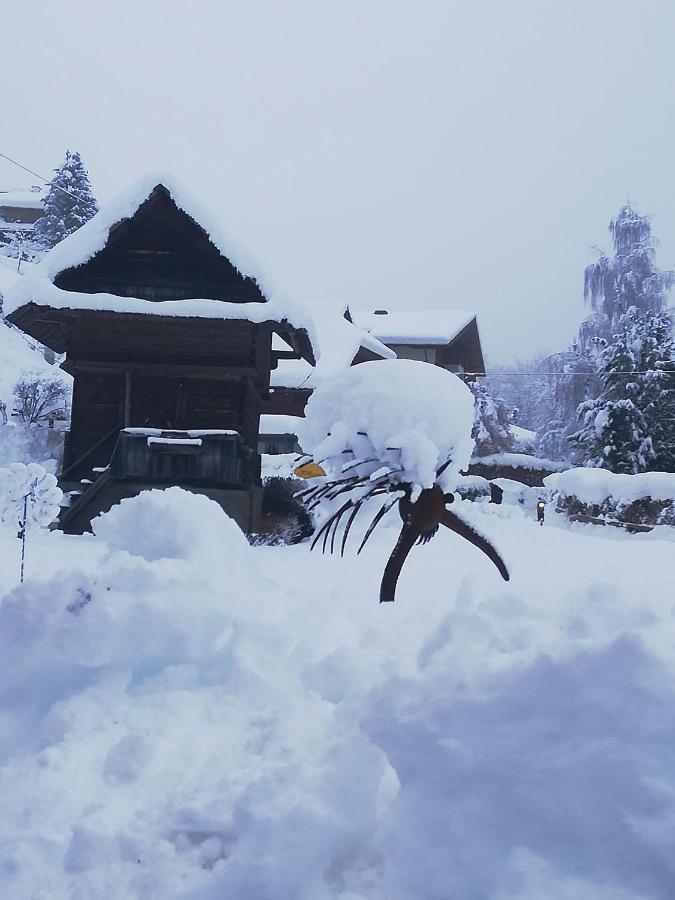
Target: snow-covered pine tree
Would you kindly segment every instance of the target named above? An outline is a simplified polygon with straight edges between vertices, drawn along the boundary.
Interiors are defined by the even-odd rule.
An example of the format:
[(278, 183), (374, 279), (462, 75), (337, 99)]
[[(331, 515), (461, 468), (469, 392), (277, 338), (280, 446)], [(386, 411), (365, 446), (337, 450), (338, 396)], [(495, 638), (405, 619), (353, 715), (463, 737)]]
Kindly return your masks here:
[(675, 272), (658, 269), (654, 263), (655, 240), (652, 235), (649, 219), (638, 214), (628, 203), (620, 209), (618, 215), (610, 221), (609, 229), (614, 247), (614, 256), (608, 257), (603, 253), (597, 261), (586, 268), (584, 282), (584, 295), (592, 310), (591, 315), (582, 323), (579, 333), (579, 339), (582, 350), (592, 351), (594, 342), (601, 338), (610, 343), (620, 327), (621, 318), (634, 306), (639, 313), (660, 313), (666, 310), (666, 293), (675, 282)]
[(634, 474), (651, 470), (675, 471), (675, 345), (670, 318), (666, 313), (642, 313), (632, 306), (621, 319), (622, 329), (615, 339), (602, 353), (600, 372), (603, 388), (598, 399), (585, 401), (578, 407), (583, 423), (582, 428), (570, 437), (570, 441), (583, 456), (586, 465), (605, 468), (614, 472)]
[(474, 396), (474, 423), (471, 436), (475, 439), (475, 455), (482, 456), (513, 450), (515, 442), (510, 429), (511, 408), (503, 399), (491, 397), (484, 385), (476, 383), (470, 385)]
[(82, 226), (99, 210), (92, 192), (87, 172), (81, 160), (80, 153), (67, 151), (63, 164), (55, 171), (55, 175), (43, 200), (44, 214), (36, 222), (34, 228), (34, 238), (36, 243), (44, 249), (49, 249)]

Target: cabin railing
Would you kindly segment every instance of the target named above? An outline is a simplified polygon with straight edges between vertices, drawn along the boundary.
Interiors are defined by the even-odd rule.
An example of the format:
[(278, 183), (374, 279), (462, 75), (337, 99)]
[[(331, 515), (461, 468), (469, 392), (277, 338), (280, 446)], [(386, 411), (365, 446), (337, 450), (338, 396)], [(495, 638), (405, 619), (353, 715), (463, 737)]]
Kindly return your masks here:
[(67, 468), (62, 471), (61, 476), (61, 480), (67, 480), (68, 476), (75, 471), (93, 454), (123, 428), (123, 423), (118, 424), (90, 447), (74, 462), (70, 464)]

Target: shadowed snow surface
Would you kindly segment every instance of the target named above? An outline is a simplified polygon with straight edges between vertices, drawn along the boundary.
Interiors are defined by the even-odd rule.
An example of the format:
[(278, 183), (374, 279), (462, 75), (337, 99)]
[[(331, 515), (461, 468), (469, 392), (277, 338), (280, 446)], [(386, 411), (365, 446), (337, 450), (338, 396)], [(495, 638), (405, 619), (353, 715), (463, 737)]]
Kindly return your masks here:
[(675, 656), (673, 649), (675, 553), (667, 535), (607, 535), (586, 525), (567, 530), (550, 521), (541, 529), (518, 509), (461, 507), (491, 537), (510, 564), (513, 581), (504, 586), (485, 557), (448, 532), (412, 552), (395, 604), (377, 605), (379, 577), (399, 525), (392, 512), (360, 557), (333, 558), (309, 553), (307, 546), (248, 548), (225, 515), (176, 489), (130, 501), (99, 521), (98, 537), (35, 536), (27, 549), (28, 583), (16, 587), (18, 542), (7, 532), (0, 539), (4, 597), (0, 606), (0, 797), (0, 895), (9, 899), (155, 898), (296, 900), (665, 900), (673, 897), (675, 805)]

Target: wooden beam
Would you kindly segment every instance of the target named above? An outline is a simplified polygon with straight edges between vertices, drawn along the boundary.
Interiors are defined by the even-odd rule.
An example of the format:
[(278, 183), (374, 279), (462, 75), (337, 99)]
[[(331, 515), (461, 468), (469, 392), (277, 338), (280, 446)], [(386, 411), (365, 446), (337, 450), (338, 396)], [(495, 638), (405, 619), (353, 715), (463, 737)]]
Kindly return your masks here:
[(131, 401), (132, 377), (132, 372), (128, 368), (125, 374), (125, 389), (124, 412), (124, 426), (125, 428), (130, 426)]

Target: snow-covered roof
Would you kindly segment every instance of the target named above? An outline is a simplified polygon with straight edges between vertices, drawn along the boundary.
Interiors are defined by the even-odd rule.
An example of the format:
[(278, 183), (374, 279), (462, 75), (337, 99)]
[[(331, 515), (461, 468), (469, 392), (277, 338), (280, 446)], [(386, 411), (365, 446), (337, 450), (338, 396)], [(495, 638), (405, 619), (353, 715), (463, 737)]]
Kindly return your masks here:
[(16, 189), (4, 191), (0, 190), (0, 207), (28, 208), (37, 209), (43, 208), (41, 202), (43, 194), (43, 189), (39, 187), (35, 189)]
[(45, 256), (39, 266), (39, 273), (52, 280), (63, 270), (84, 264), (105, 247), (111, 230), (123, 221), (132, 217), (157, 188), (163, 186), (168, 192), (177, 207), (193, 219), (207, 234), (214, 247), (234, 265), (241, 274), (256, 278), (267, 298), (271, 300), (277, 293), (277, 288), (250, 255), (222, 225), (218, 217), (206, 208), (195, 198), (169, 173), (155, 172), (147, 175), (101, 206), (99, 212), (80, 228), (60, 242)]
[(277, 387), (314, 389), (324, 378), (334, 375), (350, 366), (362, 346), (381, 358), (395, 358), (396, 354), (370, 333), (345, 319), (343, 309), (328, 307), (313, 310), (313, 314), (318, 344), (318, 357), (315, 368), (304, 360), (281, 359), (271, 374), (271, 387)]
[[(258, 323), (266, 321), (287, 322), (294, 327), (306, 331), (312, 344), (316, 347), (316, 336), (312, 316), (304, 306), (288, 298), (223, 227), (216, 217), (203, 207), (170, 175), (155, 173), (147, 176), (103, 206), (99, 212), (83, 226), (56, 245), (35, 268), (34, 275), (22, 279), (9, 293), (5, 307), (6, 315), (28, 303), (54, 308), (117, 312), (158, 316), (246, 320)], [(64, 270), (83, 265), (106, 246), (110, 232), (116, 225), (131, 217), (155, 189), (164, 186), (173, 201), (203, 229), (214, 246), (241, 274), (255, 278), (268, 302), (264, 303), (231, 303), (226, 300), (192, 299), (159, 302), (104, 293), (93, 294), (64, 291), (53, 285), (54, 279)]]
[(425, 345), (448, 344), (477, 316), (474, 312), (456, 309), (388, 310), (366, 310), (349, 310), (354, 324), (366, 330), (385, 344), (421, 344)]
[(197, 298), (181, 300), (154, 301), (105, 293), (85, 293), (62, 290), (45, 278), (33, 273), (16, 280), (8, 292), (5, 303), (5, 313), (8, 315), (23, 305), (30, 303), (55, 309), (65, 309), (133, 314), (179, 318), (202, 318), (218, 320), (241, 320), (259, 323), (270, 321), (287, 321), (295, 327), (311, 330), (313, 323), (308, 311), (271, 301), (264, 303), (239, 303)]

